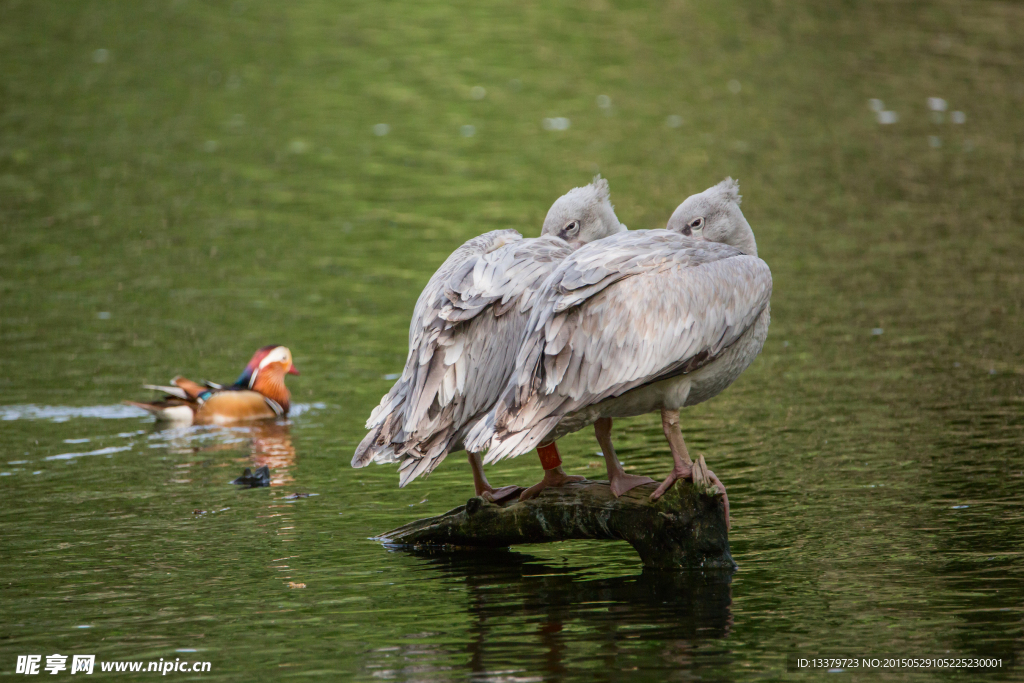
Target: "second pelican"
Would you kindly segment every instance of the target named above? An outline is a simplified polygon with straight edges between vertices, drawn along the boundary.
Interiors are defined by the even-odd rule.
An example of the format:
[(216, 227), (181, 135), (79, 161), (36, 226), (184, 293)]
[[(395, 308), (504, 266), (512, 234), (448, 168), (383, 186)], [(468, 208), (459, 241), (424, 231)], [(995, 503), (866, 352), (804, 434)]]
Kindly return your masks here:
[[(754, 234), (739, 208), (738, 185), (730, 178), (680, 204), (664, 230), (638, 231), (616, 235), (581, 248), (563, 261), (538, 295), (512, 375), (495, 408), (474, 425), (466, 436), (466, 448), (474, 452), (489, 448), (485, 463), (520, 454), (593, 423), (607, 463), (613, 492), (619, 495), (642, 482), (624, 474), (616, 459), (610, 437), (611, 419), (659, 411), (674, 461), (672, 472), (650, 496), (657, 500), (676, 480), (693, 478), (695, 469), (679, 428), (679, 409), (711, 399), (731, 384), (759, 353), (767, 336), (772, 278), (768, 266), (758, 257)], [(725, 488), (712, 472), (706, 474), (725, 496)], [(723, 498), (728, 520), (728, 497)]]

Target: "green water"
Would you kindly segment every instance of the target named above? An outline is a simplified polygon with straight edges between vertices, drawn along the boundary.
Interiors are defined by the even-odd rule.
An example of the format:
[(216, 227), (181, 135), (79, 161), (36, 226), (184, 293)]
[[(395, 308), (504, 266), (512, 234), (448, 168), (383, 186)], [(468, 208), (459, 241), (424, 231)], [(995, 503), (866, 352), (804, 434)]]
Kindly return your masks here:
[[(204, 679), (237, 680), (553, 681), (821, 679), (826, 673), (787, 673), (788, 653), (1021, 656), (1024, 630), (1024, 9), (1013, 3), (686, 2), (478, 3), (36, 2), (3, 0), (0, 17), (0, 673), (13, 676), (18, 654), (95, 654), (99, 660), (199, 659), (213, 663)], [(472, 489), (461, 455), (404, 491), (391, 468), (349, 469), (362, 423), (404, 361), (408, 318), (419, 290), (446, 255), (470, 235), (510, 226), (535, 236), (551, 201), (599, 171), (609, 178), (618, 215), (631, 228), (660, 227), (682, 199), (730, 175), (740, 179), (745, 211), (775, 278), (772, 331), (760, 359), (721, 397), (683, 413), (683, 434), (730, 488), (735, 576), (646, 575), (626, 544), (576, 543), (470, 556), (422, 556), (384, 550), (368, 536), (465, 502)], [(303, 375), (288, 380), (301, 411), (286, 423), (249, 429), (160, 430), (118, 401), (149, 396), (139, 385), (176, 375), (232, 381), (257, 346), (288, 344)], [(616, 422), (616, 446), (632, 470), (664, 477), (671, 461), (655, 417)], [(598, 476), (603, 471), (591, 433), (562, 441), (568, 471)], [(537, 463), (528, 455), (489, 472), (495, 484), (535, 482)], [(242, 491), (227, 482), (253, 464), (270, 464), (277, 486)], [(1015, 678), (1017, 670), (921, 674), (917, 678)], [(880, 125), (871, 97), (899, 118)], [(568, 118), (567, 130), (545, 130), (543, 120)], [(863, 677), (899, 680), (913, 675), (891, 671)], [(929, 96), (947, 100), (946, 111), (929, 111)]]

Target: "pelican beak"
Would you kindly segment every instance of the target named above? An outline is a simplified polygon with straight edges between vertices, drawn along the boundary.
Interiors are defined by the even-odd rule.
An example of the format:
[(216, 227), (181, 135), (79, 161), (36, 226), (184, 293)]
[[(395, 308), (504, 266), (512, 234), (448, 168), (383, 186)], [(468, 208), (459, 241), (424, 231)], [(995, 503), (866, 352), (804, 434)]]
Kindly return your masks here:
[(287, 374), (294, 375), (299, 375), (301, 374), (294, 365), (291, 365), (288, 371), (287, 370)]

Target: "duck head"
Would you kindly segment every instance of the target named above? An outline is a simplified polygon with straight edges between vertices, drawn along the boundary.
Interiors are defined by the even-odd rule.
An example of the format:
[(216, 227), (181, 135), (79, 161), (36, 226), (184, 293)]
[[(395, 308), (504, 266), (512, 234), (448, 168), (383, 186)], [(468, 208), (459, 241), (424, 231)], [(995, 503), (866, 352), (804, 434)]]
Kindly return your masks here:
[(259, 391), (257, 384), (262, 383), (261, 380), (275, 380), (283, 386), (285, 374), (300, 375), (299, 371), (294, 367), (290, 350), (286, 346), (270, 345), (261, 348), (255, 353), (236, 382), (235, 386), (247, 388)]
[(597, 175), (591, 183), (584, 187), (574, 188), (554, 202), (548, 212), (544, 222), (541, 234), (558, 236), (566, 241), (575, 249), (587, 243), (627, 230), (626, 226), (619, 222), (609, 198), (609, 182)]
[(666, 228), (686, 236), (730, 245), (749, 255), (757, 256), (757, 248), (753, 232), (740, 209), (739, 184), (730, 177), (699, 194), (692, 195), (679, 205), (670, 218)]

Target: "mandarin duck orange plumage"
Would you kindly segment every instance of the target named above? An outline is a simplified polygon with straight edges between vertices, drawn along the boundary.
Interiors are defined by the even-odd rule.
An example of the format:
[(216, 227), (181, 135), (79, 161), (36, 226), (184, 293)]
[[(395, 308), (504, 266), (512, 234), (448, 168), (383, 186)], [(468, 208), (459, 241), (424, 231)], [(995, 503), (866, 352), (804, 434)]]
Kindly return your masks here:
[(124, 401), (126, 403), (146, 410), (161, 420), (189, 424), (225, 424), (287, 416), (290, 408), (290, 393), (285, 385), (285, 374), (299, 375), (298, 370), (294, 367), (290, 350), (285, 346), (269, 345), (261, 348), (255, 353), (234, 385), (224, 386), (209, 382), (200, 384), (180, 376), (171, 380), (171, 386), (142, 385), (147, 388), (163, 392), (166, 396), (161, 401), (149, 402)]

